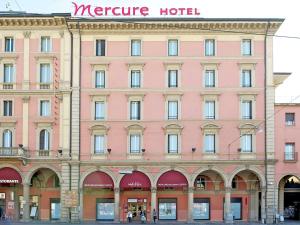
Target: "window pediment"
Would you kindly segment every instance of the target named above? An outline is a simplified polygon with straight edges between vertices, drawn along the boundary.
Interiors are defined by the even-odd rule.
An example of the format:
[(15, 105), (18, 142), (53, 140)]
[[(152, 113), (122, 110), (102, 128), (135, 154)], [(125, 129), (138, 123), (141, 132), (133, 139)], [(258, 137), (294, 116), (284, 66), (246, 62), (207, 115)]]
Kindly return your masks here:
[(165, 133), (172, 132), (172, 131), (175, 132), (181, 133), (183, 128), (184, 127), (178, 124), (169, 124), (165, 126), (164, 125), (163, 129)]
[(142, 132), (143, 133), (145, 129), (145, 127), (139, 124), (131, 124), (126, 127), (125, 128), (127, 132), (128, 133), (134, 131)]
[(249, 131), (247, 132), (252, 133), (256, 132), (257, 128), (258, 130), (258, 126), (254, 124), (250, 123), (243, 123), (245, 124), (240, 124), (238, 128), (242, 131), (241, 132)]
[(95, 124), (93, 125), (89, 128), (89, 129), (91, 133), (98, 132), (104, 133), (107, 134), (110, 128), (110, 127), (107, 126), (103, 124)]
[(206, 123), (204, 124), (200, 127), (203, 132), (210, 132), (215, 133), (219, 131), (222, 127), (216, 124), (212, 123)]

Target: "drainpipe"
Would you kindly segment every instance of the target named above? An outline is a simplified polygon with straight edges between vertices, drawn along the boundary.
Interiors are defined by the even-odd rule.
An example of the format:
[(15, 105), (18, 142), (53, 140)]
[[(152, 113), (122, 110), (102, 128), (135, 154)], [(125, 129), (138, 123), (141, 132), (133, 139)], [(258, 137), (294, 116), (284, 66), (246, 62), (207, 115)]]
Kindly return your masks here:
[(264, 125), (265, 129), (264, 136), (264, 144), (265, 152), (264, 156), (265, 174), (265, 182), (266, 186), (265, 191), (266, 191), (265, 196), (265, 209), (264, 207), (265, 217), (266, 217), (264, 223), (266, 223), (267, 215), (267, 194), (268, 190), (267, 186), (268, 184), (268, 180), (267, 176), (268, 172), (267, 165), (268, 167), (267, 156), (267, 38), (270, 25), (270, 21), (268, 21), (268, 23), (266, 31), (264, 37), (264, 110), (264, 119), (265, 117)]

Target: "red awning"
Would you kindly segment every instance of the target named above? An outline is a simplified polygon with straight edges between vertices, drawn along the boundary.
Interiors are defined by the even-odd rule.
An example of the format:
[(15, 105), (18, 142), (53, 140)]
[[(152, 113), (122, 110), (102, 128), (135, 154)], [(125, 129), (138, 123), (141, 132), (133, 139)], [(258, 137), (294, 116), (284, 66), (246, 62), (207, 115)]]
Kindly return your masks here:
[(20, 184), (22, 183), (22, 179), (20, 174), (14, 169), (7, 167), (5, 167), (0, 169), (0, 184)]
[(86, 187), (104, 188), (113, 188), (114, 186), (114, 184), (112, 178), (107, 174), (103, 172), (99, 171), (95, 171), (87, 176), (84, 181), (83, 186)]
[(186, 187), (188, 186), (188, 182), (184, 175), (182, 173), (173, 170), (171, 171), (166, 172), (160, 176), (157, 182), (157, 187), (160, 188), (165, 188), (163, 187), (170, 188), (181, 188)]
[(148, 177), (148, 176), (141, 172), (137, 171), (133, 171), (132, 174), (127, 174), (124, 176), (123, 177), (120, 183), (120, 188), (125, 189), (137, 188), (150, 189), (151, 187), (151, 183), (149, 178)]

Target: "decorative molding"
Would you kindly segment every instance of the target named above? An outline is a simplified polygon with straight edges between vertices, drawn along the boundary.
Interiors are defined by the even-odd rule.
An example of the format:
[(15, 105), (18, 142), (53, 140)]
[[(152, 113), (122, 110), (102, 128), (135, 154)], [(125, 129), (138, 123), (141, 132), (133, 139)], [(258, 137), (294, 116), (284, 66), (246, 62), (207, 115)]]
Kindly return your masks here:
[(209, 67), (207, 66), (216, 67), (218, 70), (218, 68), (221, 63), (220, 62), (211, 60), (212, 61), (201, 61), (200, 63), (202, 67)]
[(172, 98), (172, 96), (174, 97), (176, 97), (174, 96), (179, 97), (180, 101), (181, 99), (184, 94), (184, 92), (182, 91), (176, 91), (172, 90), (174, 91), (168, 91), (164, 93), (163, 94), (165, 100), (169, 97), (171, 96)]
[(96, 62), (91, 62), (93, 63), (90, 63), (92, 70), (96, 69), (94, 68), (98, 66), (101, 67), (105, 67), (106, 70), (109, 70), (110, 63), (102, 63), (98, 62), (100, 63)]
[(47, 60), (54, 60), (55, 58), (59, 58), (55, 55), (57, 54), (49, 53), (38, 53), (34, 56), (37, 61), (40, 60), (46, 59)]
[(127, 132), (127, 134), (131, 131), (138, 131), (142, 132), (143, 135), (145, 128), (145, 127), (140, 124), (136, 123), (132, 124), (131, 124), (125, 127), (125, 128)]
[(16, 61), (18, 58), (19, 57), (18, 54), (14, 53), (9, 53), (3, 52), (1, 53), (0, 54), (0, 62), (3, 60), (11, 60)]
[(30, 38), (31, 36), (31, 31), (24, 31), (23, 34), (24, 38)]
[(175, 131), (180, 133), (180, 135), (184, 127), (178, 124), (174, 123), (170, 124), (168, 124), (165, 126), (161, 128), (163, 129), (165, 134), (171, 131)]
[(13, 17), (15, 18), (9, 17), (2, 17), (0, 20), (0, 26), (5, 27), (18, 27), (19, 30), (20, 28), (21, 27), (27, 27), (27, 26), (31, 27), (35, 27), (42, 26), (42, 27), (49, 26), (66, 26), (67, 23), (65, 17), (50, 17), (50, 16), (47, 18), (24, 16), (26, 17)]
[(28, 103), (30, 100), (30, 96), (24, 96), (22, 97), (23, 103)]
[(168, 69), (168, 67), (174, 66), (175, 68), (175, 66), (179, 68), (180, 71), (182, 68), (183, 62), (178, 62), (174, 61), (176, 62), (164, 62), (163, 65), (164, 63), (164, 68), (167, 69)]
[(144, 62), (129, 62), (127, 63), (126, 64), (128, 68), (128, 71), (134, 67), (140, 67), (143, 71), (145, 64)]

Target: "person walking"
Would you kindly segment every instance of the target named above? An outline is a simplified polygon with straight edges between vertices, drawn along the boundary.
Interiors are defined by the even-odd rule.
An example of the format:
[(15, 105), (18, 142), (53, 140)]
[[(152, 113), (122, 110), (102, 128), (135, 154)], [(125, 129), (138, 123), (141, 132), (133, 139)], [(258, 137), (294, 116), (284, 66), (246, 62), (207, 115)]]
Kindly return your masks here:
[(129, 223), (131, 223), (133, 214), (131, 214), (133, 213), (129, 210), (127, 214), (127, 218)]
[(153, 214), (152, 212), (153, 216), (153, 222), (156, 223), (157, 217), (157, 213), (155, 209), (153, 209)]

